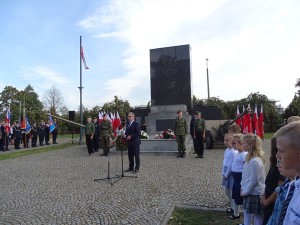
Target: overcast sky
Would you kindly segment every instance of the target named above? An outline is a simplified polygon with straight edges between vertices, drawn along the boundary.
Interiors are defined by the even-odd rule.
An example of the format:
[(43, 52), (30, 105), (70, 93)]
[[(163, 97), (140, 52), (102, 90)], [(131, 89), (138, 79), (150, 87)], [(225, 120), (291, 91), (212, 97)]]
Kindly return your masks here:
[(112, 100), (115, 95), (129, 101), (131, 106), (146, 105), (150, 98), (150, 76), (149, 49), (178, 45), (190, 44), (192, 51), (192, 76), (193, 94), (199, 98), (207, 98), (206, 73), (206, 59), (207, 57), (210, 77), (210, 96), (226, 100), (239, 100), (246, 97), (251, 93), (258, 92), (286, 107), (291, 102), (296, 91), (295, 84), (300, 75), (300, 12), (300, 0), (245, 0), (241, 1), (217, 0), (116, 0), (54, 0), (50, 1), (30, 0), (0, 0), (1, 13), (0, 20), (1, 32), (0, 53), (0, 90), (4, 87), (10, 85), (22, 90), (30, 83), (42, 99), (47, 89), (54, 85), (62, 92), (66, 104), (70, 110), (77, 110), (79, 106), (79, 37), (82, 36), (84, 51), (89, 70), (83, 70), (83, 106), (90, 108)]

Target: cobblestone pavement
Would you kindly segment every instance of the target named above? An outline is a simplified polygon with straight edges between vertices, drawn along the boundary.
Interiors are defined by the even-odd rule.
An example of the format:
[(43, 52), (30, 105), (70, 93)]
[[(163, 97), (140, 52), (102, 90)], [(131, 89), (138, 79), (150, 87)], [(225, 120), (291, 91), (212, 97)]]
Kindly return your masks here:
[[(85, 146), (74, 145), (70, 148), (8, 160), (0, 161), (0, 224), (103, 224), (150, 225), (161, 224), (173, 203), (195, 206), (200, 206), (216, 208), (222, 208), (227, 206), (221, 186), (221, 167), (224, 150), (205, 150), (205, 159), (196, 159), (194, 154), (188, 154), (185, 159), (166, 155), (156, 155), (142, 154), (140, 171), (137, 178), (125, 177), (118, 179), (94, 181), (95, 179), (108, 177), (108, 157), (100, 157), (98, 152), (89, 157)], [(112, 154), (110, 158), (110, 177), (114, 177), (121, 172), (121, 158), (119, 154)], [(127, 155), (124, 155), (124, 169), (127, 169), (128, 162)], [(269, 139), (263, 143), (269, 150)], [(128, 172), (124, 174), (133, 176)], [(115, 182), (112, 186), (110, 181)]]

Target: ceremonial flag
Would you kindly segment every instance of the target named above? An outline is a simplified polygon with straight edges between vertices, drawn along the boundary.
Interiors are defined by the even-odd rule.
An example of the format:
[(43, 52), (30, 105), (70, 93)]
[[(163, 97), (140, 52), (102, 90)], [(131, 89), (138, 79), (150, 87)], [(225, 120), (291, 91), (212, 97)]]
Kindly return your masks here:
[(261, 136), (259, 134), (261, 133), (259, 131), (258, 120), (257, 105), (256, 103), (255, 106), (255, 111), (253, 115), (253, 120), (255, 132), (256, 135)]
[[(248, 129), (246, 132), (247, 117), (247, 113), (243, 115), (242, 120), (242, 132), (243, 134), (248, 133)], [(243, 113), (245, 110), (245, 108), (243, 104)]]
[(29, 122), (27, 116), (25, 119), (26, 123), (25, 132), (27, 135), (31, 130), (31, 126)]
[(101, 111), (98, 113), (98, 119), (99, 125), (101, 123), (103, 119), (103, 115)]
[(5, 127), (7, 134), (10, 130), (10, 116), (11, 118), (10, 111), (10, 107), (7, 109), (5, 123), (6, 121), (6, 127)]
[(24, 129), (25, 131), (26, 127), (26, 123), (25, 108), (25, 104), (24, 102), (23, 113), (21, 124), (21, 129)]
[(55, 129), (55, 125), (53, 120), (51, 116), (49, 114), (49, 126), (50, 132), (51, 134), (54, 130)]
[(86, 63), (86, 61), (84, 55), (83, 48), (81, 45), (80, 49), (80, 53), (82, 61), (84, 65), (85, 69), (89, 69), (89, 68)]
[(263, 140), (264, 136), (264, 130), (263, 123), (264, 119), (263, 114), (263, 104), (261, 104), (261, 110), (260, 112), (258, 121), (259, 133), (260, 138), (262, 138)]
[[(241, 126), (241, 118), (240, 118), (236, 120), (236, 124), (239, 126)], [(238, 104), (237, 106), (236, 117), (240, 116), (240, 114)]]

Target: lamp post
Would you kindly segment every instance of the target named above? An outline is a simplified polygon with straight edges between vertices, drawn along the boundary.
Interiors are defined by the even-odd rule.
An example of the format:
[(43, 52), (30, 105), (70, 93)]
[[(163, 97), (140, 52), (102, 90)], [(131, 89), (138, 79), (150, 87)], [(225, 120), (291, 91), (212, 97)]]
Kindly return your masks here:
[(210, 94), (209, 83), (209, 76), (208, 63), (208, 58), (206, 58), (206, 62), (207, 72), (207, 86), (208, 96), (208, 100), (210, 98)]

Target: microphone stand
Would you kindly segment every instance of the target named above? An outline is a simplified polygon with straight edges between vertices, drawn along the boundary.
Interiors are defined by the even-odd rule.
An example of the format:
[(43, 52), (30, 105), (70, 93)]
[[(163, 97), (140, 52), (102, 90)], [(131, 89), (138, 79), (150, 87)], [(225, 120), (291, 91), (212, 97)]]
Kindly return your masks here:
[(119, 180), (125, 177), (128, 178), (137, 178), (137, 176), (134, 176), (124, 175), (124, 165), (123, 160), (124, 162), (123, 157), (123, 151), (124, 150), (120, 149), (121, 153), (121, 175), (117, 175), (117, 176), (119, 179), (114, 181), (115, 184), (118, 180)]

